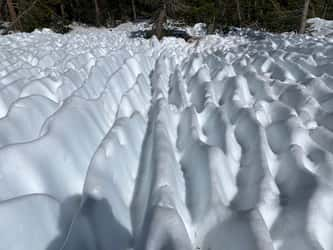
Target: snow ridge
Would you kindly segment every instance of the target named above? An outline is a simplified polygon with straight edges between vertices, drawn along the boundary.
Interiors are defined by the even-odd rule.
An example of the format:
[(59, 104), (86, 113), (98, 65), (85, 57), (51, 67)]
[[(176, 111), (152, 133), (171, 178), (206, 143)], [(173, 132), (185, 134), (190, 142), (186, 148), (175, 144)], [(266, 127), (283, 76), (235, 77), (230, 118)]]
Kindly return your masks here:
[(120, 28), (113, 31), (97, 30), (60, 35), (45, 31), (28, 34), (17, 34), (0, 38), (0, 218), (1, 250), (45, 249), (50, 250), (126, 250), (188, 250), (192, 249), (229, 250), (319, 249), (332, 250), (333, 214), (330, 209), (333, 203), (333, 45), (326, 40), (288, 34), (277, 35), (253, 32), (245, 38), (236, 34), (224, 37), (208, 36), (193, 44), (170, 38), (159, 42), (155, 40), (128, 39), (126, 29)]

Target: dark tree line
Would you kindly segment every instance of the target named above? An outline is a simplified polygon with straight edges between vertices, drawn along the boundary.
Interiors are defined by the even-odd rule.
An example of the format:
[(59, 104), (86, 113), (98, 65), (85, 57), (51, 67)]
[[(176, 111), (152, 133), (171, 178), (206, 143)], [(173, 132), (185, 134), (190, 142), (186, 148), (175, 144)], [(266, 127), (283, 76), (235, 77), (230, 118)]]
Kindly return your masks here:
[(99, 25), (113, 26), (123, 22), (131, 20), (148, 19), (152, 20), (155, 33), (159, 36), (163, 35), (163, 25), (168, 17), (189, 23), (204, 22), (208, 24), (211, 30), (217, 29), (223, 29), (230, 26), (238, 26), (258, 28), (264, 28), (271, 31), (294, 31), (304, 32), (306, 19), (310, 17), (319, 17), (327, 19), (333, 19), (333, 0), (0, 0), (0, 20), (11, 22), (9, 29), (25, 31), (31, 31), (36, 28), (46, 27), (50, 27), (60, 32), (66, 32), (65, 25), (75, 21), (85, 23), (91, 25)]

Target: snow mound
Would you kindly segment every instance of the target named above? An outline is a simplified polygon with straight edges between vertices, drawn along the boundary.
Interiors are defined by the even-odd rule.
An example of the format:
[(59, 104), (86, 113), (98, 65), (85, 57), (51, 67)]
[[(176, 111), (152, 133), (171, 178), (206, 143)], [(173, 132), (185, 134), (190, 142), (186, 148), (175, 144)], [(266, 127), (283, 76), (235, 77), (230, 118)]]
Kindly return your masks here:
[(333, 176), (333, 44), (324, 39), (288, 34), (254, 34), (261, 39), (247, 39), (236, 34), (224, 37), (208, 36), (194, 43), (187, 43), (181, 39), (168, 38), (161, 41), (128, 38), (129, 25), (112, 30), (89, 29), (62, 35), (44, 31), (0, 37), (0, 250), (129, 250), (190, 250), (194, 249), (217, 250), (277, 250), (288, 249), (311, 250), (318, 249), (333, 250), (332, 232)]
[(193, 27), (189, 27), (185, 30), (187, 31), (189, 35), (196, 37), (204, 37), (207, 33), (207, 25), (204, 23), (199, 23), (195, 24)]
[(309, 33), (315, 36), (324, 36), (328, 37), (333, 38), (333, 20), (327, 20), (319, 18), (310, 18), (312, 19), (308, 19), (307, 22), (309, 26), (308, 31)]

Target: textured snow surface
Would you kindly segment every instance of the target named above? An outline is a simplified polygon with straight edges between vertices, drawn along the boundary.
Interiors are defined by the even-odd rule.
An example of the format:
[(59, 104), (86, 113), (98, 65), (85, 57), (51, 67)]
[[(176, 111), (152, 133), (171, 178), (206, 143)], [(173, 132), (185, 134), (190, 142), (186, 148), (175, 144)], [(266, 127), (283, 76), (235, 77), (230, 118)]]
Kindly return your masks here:
[(329, 37), (333, 39), (333, 20), (327, 20), (319, 18), (311, 18), (307, 20), (308, 26), (309, 24), (308, 31), (309, 33), (315, 36), (324, 36)]
[(131, 25), (124, 25), (112, 31), (91, 29), (82, 30), (65, 35), (58, 35), (46, 30), (29, 34), (16, 34), (0, 38), (0, 250), (193, 250), (333, 250), (333, 44), (327, 40), (289, 34), (279, 35), (251, 32), (242, 36), (208, 36), (192, 44), (172, 38), (161, 41), (127, 39)]

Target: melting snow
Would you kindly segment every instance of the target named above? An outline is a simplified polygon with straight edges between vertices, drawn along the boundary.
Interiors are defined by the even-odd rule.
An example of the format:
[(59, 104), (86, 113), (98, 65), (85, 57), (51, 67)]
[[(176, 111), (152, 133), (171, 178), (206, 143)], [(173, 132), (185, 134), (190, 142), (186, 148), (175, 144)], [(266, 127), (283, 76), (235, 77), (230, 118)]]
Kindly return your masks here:
[(127, 24), (110, 31), (103, 29), (80, 29), (66, 35), (58, 35), (46, 30), (28, 34), (20, 33), (0, 38), (0, 250), (7, 250), (126, 250), (188, 250), (192, 249), (213, 250), (238, 250), (333, 249), (333, 128), (333, 44), (326, 39), (288, 34), (277, 35), (253, 32), (247, 35), (207, 36), (192, 44), (179, 39), (168, 38), (162, 41), (127, 38), (134, 25)]

